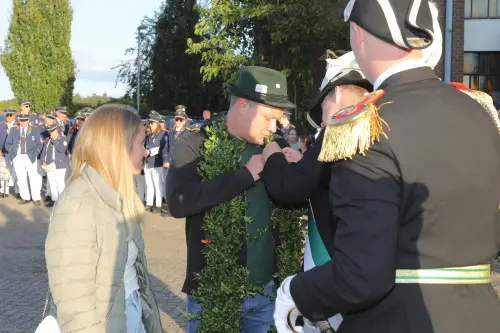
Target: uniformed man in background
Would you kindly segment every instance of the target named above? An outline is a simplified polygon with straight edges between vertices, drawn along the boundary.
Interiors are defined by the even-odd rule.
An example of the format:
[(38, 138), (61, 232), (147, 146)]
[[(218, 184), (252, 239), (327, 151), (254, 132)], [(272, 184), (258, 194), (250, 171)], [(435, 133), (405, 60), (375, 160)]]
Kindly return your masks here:
[(31, 104), (29, 100), (25, 99), (20, 102), (20, 114), (24, 115), (28, 115), (29, 119), (29, 125), (32, 126), (37, 126), (38, 124), (38, 118), (37, 114), (31, 112)]
[(344, 317), (337, 332), (361, 333), (442, 332), (465, 333), (497, 333), (500, 326), (500, 301), (490, 283), (490, 264), (497, 254), (500, 243), (499, 201), (500, 197), (500, 139), (490, 116), (479, 103), (454, 87), (441, 81), (423, 59), (423, 51), (434, 42), (435, 31), (429, 1), (398, 0), (397, 6), (394, 1), (350, 0), (345, 11), (345, 19), (350, 22), (351, 46), (361, 70), (376, 90), (361, 103), (331, 118), (325, 134), (320, 160), (333, 162), (330, 184), (330, 204), (337, 223), (332, 260), (323, 265), (286, 279), (279, 289), (276, 301), (275, 322), (279, 332), (292, 332), (297, 313), (314, 322), (322, 322), (339, 312)]
[(12, 160), (13, 165), (16, 175), (21, 197), (20, 204), (28, 204), (32, 199), (36, 206), (40, 206), (42, 181), (42, 177), (39, 173), (39, 161), (38, 157), (42, 148), (41, 134), (38, 127), (32, 127), (29, 123), (29, 114), (22, 114), (18, 116), (19, 126), (12, 128), (7, 138), (5, 146), (7, 152)]
[(70, 128), (70, 122), (67, 116), (67, 111), (66, 107), (58, 106), (55, 107), (55, 112), (57, 117), (56, 119), (57, 123), (60, 128), (61, 131), (64, 136), (67, 136)]
[(290, 122), (291, 120), (292, 114), (291, 110), (284, 110), (283, 115), (278, 121), (279, 125), (277, 128), (277, 134), (282, 137), (287, 141), (288, 139), (288, 133), (291, 129), (295, 129), (295, 126)]

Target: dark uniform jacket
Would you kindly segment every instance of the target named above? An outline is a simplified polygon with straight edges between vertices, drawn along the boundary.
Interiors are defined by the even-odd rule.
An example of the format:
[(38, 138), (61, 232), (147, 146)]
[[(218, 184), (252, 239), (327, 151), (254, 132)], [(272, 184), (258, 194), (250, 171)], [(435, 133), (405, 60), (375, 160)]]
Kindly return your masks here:
[(279, 203), (292, 205), (304, 203), (309, 199), (315, 218), (317, 227), (324, 244), (330, 256), (333, 254), (333, 239), (336, 227), (336, 221), (334, 220), (330, 210), (328, 187), (329, 189), (330, 171), (331, 165), (327, 163), (323, 163), (318, 161), (324, 134), (323, 130), (319, 135), (315, 144), (306, 152), (301, 160), (296, 163), (288, 163), (284, 155), (280, 153), (276, 153), (271, 155), (266, 162), (263, 173), (263, 178), (267, 189), (272, 198)]
[(44, 164), (49, 165), (53, 162), (55, 163), (56, 169), (65, 169), (69, 168), (69, 159), (67, 155), (67, 149), (68, 145), (65, 137), (60, 135), (56, 140), (48, 139), (43, 143), (43, 147), (40, 155), (40, 159), (41, 163), (46, 163)]
[(68, 145), (67, 150), (70, 155), (73, 153), (73, 150), (75, 143), (79, 130), (80, 129), (73, 129), (75, 130), (70, 129), (70, 130), (68, 133), (67, 139)]
[[(33, 164), (35, 162), (40, 153), (42, 148), (42, 144), (40, 132), (38, 127), (32, 127), (28, 125), (26, 129), (26, 153)], [(10, 156), (9, 158), (12, 160), (17, 156), (21, 141), (21, 136), (20, 127), (12, 127), (10, 131), (5, 144), (5, 148)]]
[(430, 68), (417, 68), (395, 74), (384, 81), (381, 87), (387, 94), (377, 103), (392, 102), (381, 107), (381, 116), (389, 124), (388, 138), (372, 146), (365, 156), (357, 155), (351, 160), (340, 161), (333, 164), (330, 185), (331, 207), (338, 225), (335, 233), (333, 259), (326, 264), (299, 275), (291, 281), (290, 290), (297, 307), (308, 318), (316, 322), (341, 312), (345, 318), (338, 332), (359, 333), (494, 333), (500, 330), (500, 301), (490, 284), (395, 284), (396, 269), (413, 269), (457, 267), (491, 263), (499, 249), (500, 153), (499, 136), (489, 116), (478, 103), (462, 92), (439, 80)]
[[(171, 155), (172, 153), (175, 145), (179, 138), (184, 134), (188, 133), (187, 127), (185, 125), (180, 131), (176, 131), (175, 127), (170, 129), (168, 133), (168, 148)], [(165, 162), (170, 162), (170, 156), (169, 159)]]
[(161, 130), (155, 135), (150, 133), (146, 138), (145, 144), (147, 149), (150, 150), (158, 148), (158, 152), (152, 156), (151, 155), (147, 157), (145, 165), (146, 168), (152, 168), (163, 167), (163, 163), (169, 162), (169, 149), (168, 142), (169, 136), (165, 131)]

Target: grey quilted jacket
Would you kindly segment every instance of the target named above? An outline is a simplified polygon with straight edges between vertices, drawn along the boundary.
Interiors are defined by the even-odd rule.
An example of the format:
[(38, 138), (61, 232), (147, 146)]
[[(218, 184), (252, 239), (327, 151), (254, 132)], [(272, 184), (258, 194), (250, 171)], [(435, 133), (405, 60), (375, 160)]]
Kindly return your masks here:
[[(50, 291), (49, 313), (55, 316), (63, 333), (77, 332), (82, 333), (126, 333), (125, 296), (123, 280), (127, 257), (128, 247), (127, 237), (128, 231), (122, 212), (122, 199), (92, 167), (86, 165), (82, 177), (71, 182), (60, 197), (52, 213), (45, 249)], [(143, 307), (143, 321), (147, 333), (162, 333), (158, 307), (152, 291), (148, 272), (143, 240), (140, 226), (137, 226), (132, 239), (139, 250), (136, 267)]]

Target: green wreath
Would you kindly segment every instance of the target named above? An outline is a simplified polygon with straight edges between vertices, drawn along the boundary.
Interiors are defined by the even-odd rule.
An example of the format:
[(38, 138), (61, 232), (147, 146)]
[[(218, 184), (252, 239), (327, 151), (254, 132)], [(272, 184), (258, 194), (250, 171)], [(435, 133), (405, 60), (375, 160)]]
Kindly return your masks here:
[[(241, 329), (241, 306), (246, 296), (253, 296), (257, 293), (263, 294), (263, 288), (255, 285), (250, 280), (248, 268), (237, 264), (238, 257), (242, 244), (242, 239), (251, 239), (246, 231), (246, 224), (252, 223), (252, 219), (245, 216), (247, 204), (242, 193), (228, 202), (217, 205), (206, 212), (202, 228), (206, 233), (208, 240), (203, 251), (207, 266), (199, 273), (194, 276), (198, 286), (193, 296), (202, 306), (202, 312), (189, 317), (201, 320), (197, 332), (206, 333), (239, 333)], [(306, 210), (280, 208), (273, 205), (271, 216), (271, 225), (256, 233), (261, 236), (270, 227), (279, 231), (280, 237), (280, 243), (277, 249), (277, 272), (274, 277), (275, 286), (279, 286), (284, 278), (299, 272), (301, 265), (299, 258), (301, 257), (305, 235), (300, 227), (300, 222)], [(205, 128), (207, 139), (202, 150), (203, 159), (198, 166), (198, 172), (203, 180), (209, 180), (223, 173), (238, 169), (241, 159), (236, 158), (245, 147), (245, 143), (238, 142), (231, 137), (227, 130), (225, 115)], [(276, 331), (275, 327), (271, 327), (271, 331)], [(274, 141), (271, 137), (267, 142)]]

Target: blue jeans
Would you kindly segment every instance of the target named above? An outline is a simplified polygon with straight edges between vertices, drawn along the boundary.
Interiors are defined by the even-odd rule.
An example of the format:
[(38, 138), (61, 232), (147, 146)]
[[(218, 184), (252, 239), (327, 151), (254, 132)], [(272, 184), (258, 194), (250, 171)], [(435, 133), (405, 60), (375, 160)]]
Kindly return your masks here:
[[(267, 333), (274, 321), (273, 317), (275, 305), (267, 296), (274, 295), (273, 282), (269, 282), (264, 288), (264, 294), (266, 295), (257, 294), (253, 297), (246, 296), (242, 306), (242, 333)], [(195, 301), (193, 297), (188, 296), (186, 309), (188, 313), (193, 314), (201, 311), (201, 305)], [(188, 323), (187, 333), (196, 333), (198, 325), (200, 324), (200, 320), (189, 320)]]
[(141, 298), (138, 291), (134, 291), (125, 301), (126, 309), (126, 319), (127, 333), (146, 333), (146, 331), (142, 321), (142, 305)]

